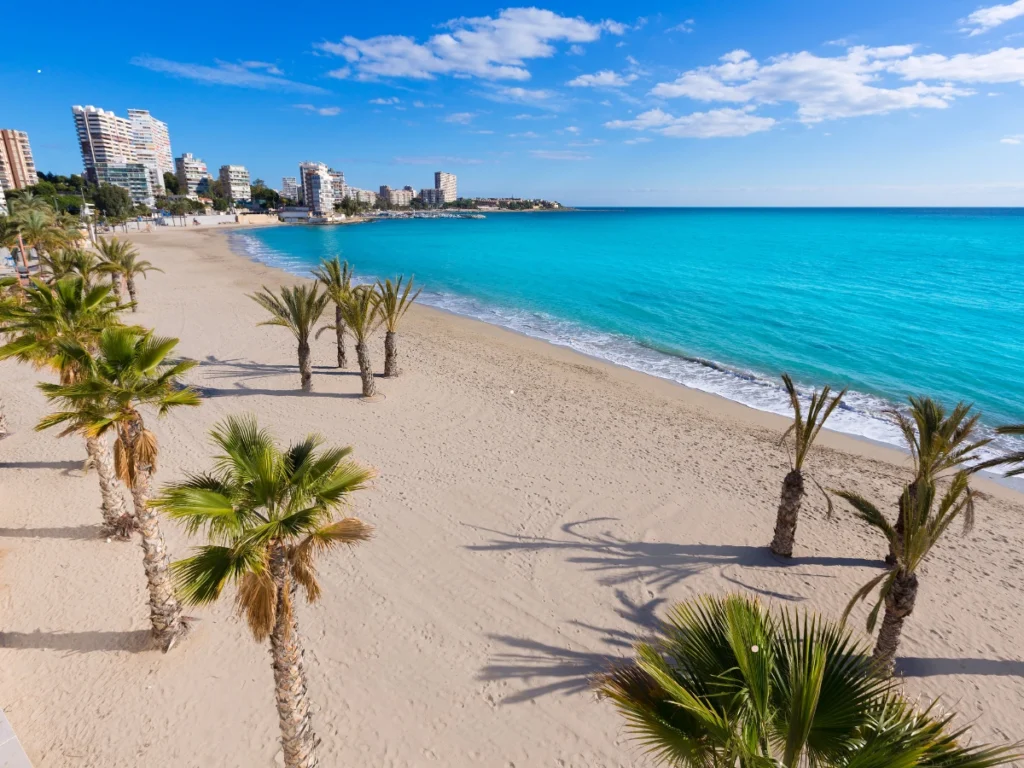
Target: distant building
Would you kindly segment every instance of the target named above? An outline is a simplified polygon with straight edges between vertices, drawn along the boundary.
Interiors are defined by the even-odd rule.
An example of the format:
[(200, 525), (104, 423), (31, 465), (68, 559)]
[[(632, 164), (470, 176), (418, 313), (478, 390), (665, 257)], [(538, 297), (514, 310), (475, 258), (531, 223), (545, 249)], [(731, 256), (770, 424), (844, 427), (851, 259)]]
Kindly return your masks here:
[(326, 164), (306, 161), (299, 165), (303, 202), (304, 206), (318, 216), (328, 216), (334, 214), (335, 196), (334, 198), (335, 180), (331, 170)]
[(201, 193), (208, 191), (209, 175), (206, 164), (199, 158), (194, 157), (191, 153), (186, 153), (175, 159), (176, 171), (180, 193), (190, 197), (194, 197)]
[(281, 196), (289, 199), (293, 201), (298, 201), (299, 197), (297, 179), (294, 177), (282, 177), (282, 183)]
[(132, 147), (132, 131), (130, 121), (111, 112), (91, 106), (73, 106), (72, 110), (82, 158), (86, 179), (95, 184), (101, 183), (98, 177), (97, 169), (99, 165), (125, 164), (134, 162), (134, 153)]
[(444, 202), (453, 202), (458, 199), (456, 175), (449, 173), (439, 171), (435, 173), (435, 182), (434, 187), (442, 192)]
[(339, 204), (347, 195), (347, 185), (345, 181), (344, 173), (333, 169), (329, 169), (329, 174), (331, 178), (333, 199), (335, 204)]
[(441, 206), (444, 202), (443, 191), (435, 188), (425, 188), (421, 190), (419, 195), (425, 205), (432, 206)]
[(386, 185), (380, 187), (379, 196), (391, 206), (400, 207), (408, 207), (416, 194), (410, 186), (400, 190), (393, 189)]
[(148, 110), (128, 109), (128, 117), (131, 133), (130, 143), (133, 155), (133, 161), (145, 165), (149, 172), (154, 193), (165, 193), (164, 173), (174, 173), (174, 168), (171, 147), (167, 125), (150, 114)]
[(284, 207), (277, 213), (280, 220), (286, 223), (308, 223), (310, 216), (310, 212), (308, 208), (302, 207)]
[(38, 183), (38, 177), (31, 150), (27, 132), (10, 129), (0, 129), (0, 192), (16, 190)]
[(155, 205), (155, 196), (151, 182), (150, 169), (141, 163), (97, 163), (94, 170), (98, 184), (108, 184), (121, 187), (128, 191), (133, 202), (151, 207)]
[(252, 199), (249, 172), (245, 166), (237, 165), (222, 165), (219, 172), (219, 180), (223, 185), (229, 199), (233, 201), (247, 201)]
[(374, 191), (351, 187), (347, 187), (346, 189), (348, 197), (357, 202), (372, 205), (376, 204), (378, 195)]

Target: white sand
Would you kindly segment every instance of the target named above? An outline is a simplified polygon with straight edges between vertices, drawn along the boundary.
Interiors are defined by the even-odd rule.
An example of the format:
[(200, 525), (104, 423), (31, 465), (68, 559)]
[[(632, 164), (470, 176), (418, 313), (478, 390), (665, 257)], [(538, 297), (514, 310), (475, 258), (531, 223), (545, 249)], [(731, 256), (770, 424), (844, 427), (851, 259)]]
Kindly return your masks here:
[[(819, 496), (808, 496), (798, 532), (797, 559), (783, 567), (766, 554), (787, 457), (776, 443), (786, 421), (485, 325), (425, 308), (410, 313), (401, 341), (403, 377), (378, 381), (385, 400), (362, 402), (357, 374), (333, 370), (333, 339), (325, 335), (315, 345), (315, 396), (299, 395), (293, 338), (283, 329), (254, 327), (262, 312), (245, 293), (295, 279), (230, 254), (221, 232), (164, 231), (130, 236), (165, 273), (141, 281), (139, 322), (181, 339), (180, 351), (203, 362), (192, 378), (209, 393), (203, 406), (150, 422), (161, 440), (160, 484), (209, 466), (208, 429), (225, 414), (252, 411), (284, 441), (317, 430), (379, 470), (379, 480), (357, 503), (356, 512), (379, 528), (375, 541), (322, 562), (323, 603), (300, 609), (311, 695), (325, 766), (556, 766), (580, 768), (645, 765), (610, 706), (595, 701), (586, 678), (627, 649), (667, 603), (707, 591), (751, 590), (775, 605), (807, 606), (837, 618), (851, 594), (875, 572), (884, 544), (844, 514), (828, 522)], [(99, 496), (94, 476), (81, 476), (82, 442), (31, 431), (46, 405), (33, 386), (40, 374), (9, 363), (0, 364), (0, 385), (13, 433), (0, 447), (0, 701), (35, 766), (274, 766), (280, 759), (269, 654), (232, 615), (231, 596), (212, 608), (189, 611), (201, 619), (193, 635), (167, 656), (144, 649), (148, 623), (140, 547), (96, 539)], [(996, 740), (1024, 737), (1024, 497), (983, 480), (977, 527), (967, 540), (951, 534), (924, 566), (917, 610), (908, 623), (902, 650), (910, 695), (939, 695), (975, 722), (977, 739)], [(847, 487), (892, 507), (908, 465), (901, 454), (830, 433), (808, 463), (822, 485)], [(164, 524), (173, 556), (185, 555), (188, 541), (172, 523)]]

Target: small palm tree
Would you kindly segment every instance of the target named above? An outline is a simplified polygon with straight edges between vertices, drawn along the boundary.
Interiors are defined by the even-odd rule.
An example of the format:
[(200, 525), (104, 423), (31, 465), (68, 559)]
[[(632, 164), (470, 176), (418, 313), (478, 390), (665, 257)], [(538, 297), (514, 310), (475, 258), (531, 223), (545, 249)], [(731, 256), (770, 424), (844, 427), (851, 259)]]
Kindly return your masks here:
[(884, 604), (885, 612), (873, 655), (880, 672), (886, 676), (892, 673), (904, 622), (913, 612), (918, 591), (918, 569), (952, 523), (961, 516), (964, 521), (964, 535), (972, 529), (974, 520), (972, 492), (969, 485), (970, 471), (962, 470), (954, 475), (945, 493), (937, 499), (936, 486), (930, 482), (919, 481), (913, 496), (908, 485), (900, 506), (903, 533), (899, 534), (875, 505), (860, 495), (843, 491), (838, 494), (852, 505), (858, 518), (882, 532), (895, 552), (895, 563), (892, 569), (873, 579), (856, 593), (847, 607), (844, 620), (856, 603), (867, 598), (878, 588), (879, 599), (867, 618), (867, 630), (873, 632), (880, 609)]
[(399, 375), (398, 363), (397, 332), (398, 323), (418, 297), (422, 289), (417, 289), (415, 293), (410, 296), (413, 286), (413, 281), (411, 277), (403, 292), (402, 283), (404, 278), (400, 275), (393, 284), (389, 278), (383, 282), (377, 281), (377, 289), (379, 297), (378, 311), (386, 330), (385, 337), (385, 360), (384, 377), (393, 377)]
[(633, 737), (659, 764), (689, 768), (794, 768), (805, 765), (820, 768), (888, 768), (892, 766), (950, 766), (978, 768), (1008, 764), (1019, 757), (1020, 744), (1000, 746), (960, 746), (967, 729), (950, 729), (953, 715), (932, 716), (933, 706), (917, 713), (897, 692), (892, 681), (875, 676), (872, 664), (842, 625), (826, 622), (812, 615), (786, 612), (774, 617), (749, 597), (705, 597), (673, 607), (656, 640), (636, 645), (636, 658), (597, 679), (598, 695), (610, 699), (626, 719)]
[(33, 208), (22, 209), (17, 215), (20, 222), (20, 233), (26, 248), (35, 249), (38, 257), (42, 257), (46, 254), (68, 245), (67, 234), (53, 223), (52, 211), (48, 208)]
[(89, 435), (101, 437), (111, 431), (115, 434), (114, 453), (116, 473), (131, 491), (137, 525), (142, 537), (145, 570), (148, 584), (151, 627), (155, 642), (167, 652), (184, 630), (179, 603), (169, 574), (169, 559), (157, 512), (149, 503), (151, 479), (157, 468), (158, 448), (155, 436), (147, 429), (140, 408), (153, 406), (161, 416), (180, 406), (200, 405), (199, 393), (182, 383), (181, 376), (196, 365), (196, 361), (165, 362), (178, 343), (178, 339), (154, 337), (152, 333), (125, 327), (114, 327), (102, 331), (95, 356), (80, 345), (67, 345), (66, 354), (77, 359), (85, 374), (80, 382), (68, 385), (41, 384), (40, 388), (50, 401), (58, 403), (62, 409), (45, 417), (38, 426), (43, 429), (60, 424), (84, 428)]
[(125, 284), (132, 303), (132, 312), (137, 311), (137, 301), (136, 278), (139, 274), (145, 277), (148, 272), (152, 271), (163, 272), (148, 261), (139, 259), (139, 254), (137, 250), (130, 242), (113, 237), (109, 241), (101, 237), (97, 243), (97, 247), (104, 261), (99, 269), (111, 274), (112, 285), (116, 282), (114, 286), (115, 295), (120, 301), (121, 293), (121, 281)]
[[(986, 469), (1002, 465), (1021, 465), (1008, 470), (1005, 475), (1007, 477), (1018, 476), (1024, 474), (1024, 450), (1017, 450), (995, 459), (987, 461), (974, 469)], [(1024, 437), (1024, 424), (1000, 426), (996, 431), (999, 434)]]
[(381, 321), (378, 310), (379, 294), (369, 286), (358, 286), (352, 290), (342, 306), (343, 319), (356, 338), (356, 349), (362, 384), (362, 393), (364, 397), (372, 397), (376, 392), (375, 383), (371, 360), (367, 343), (370, 337), (379, 326)]
[(319, 294), (317, 284), (308, 285), (300, 285), (292, 287), (283, 287), (279, 297), (264, 286), (262, 292), (249, 296), (271, 314), (273, 318), (258, 324), (284, 327), (290, 330), (298, 341), (298, 362), (300, 373), (301, 388), (305, 392), (312, 392), (312, 373), (311, 352), (309, 342), (313, 329), (325, 310), (331, 297), (326, 293)]
[(369, 539), (372, 529), (354, 517), (339, 518), (335, 515), (373, 475), (349, 459), (350, 448), (318, 450), (324, 441), (314, 434), (282, 451), (268, 432), (259, 428), (254, 417), (231, 417), (214, 428), (212, 438), (222, 453), (216, 459), (213, 472), (189, 477), (185, 482), (167, 486), (154, 503), (174, 519), (182, 521), (191, 535), (202, 533), (210, 544), (196, 548), (193, 555), (172, 565), (179, 591), (187, 605), (209, 604), (219, 598), (228, 581), (238, 585), (236, 605), (258, 643), (270, 639), (284, 763), (289, 768), (312, 768), (317, 765), (317, 740), (310, 720), (302, 646), (294, 608), (295, 591), (301, 586), (309, 603), (317, 602), (322, 591), (315, 568), (317, 558), (343, 544), (353, 544)]
[(783, 480), (780, 503), (778, 509), (774, 536), (770, 546), (772, 552), (783, 557), (791, 557), (794, 543), (800, 508), (805, 494), (803, 464), (818, 434), (833, 411), (838, 407), (846, 393), (845, 388), (829, 402), (830, 388), (826, 385), (821, 392), (813, 391), (805, 418), (793, 380), (785, 373), (782, 377), (794, 414), (794, 422), (783, 435), (781, 443), (792, 433), (794, 446), (790, 457), (791, 469)]
[[(337, 355), (337, 367), (343, 369), (347, 367), (346, 352), (344, 342), (345, 326), (342, 310), (342, 305), (351, 290), (352, 271), (347, 261), (341, 263), (337, 256), (332, 260), (322, 259), (320, 265), (313, 273), (324, 287), (326, 292), (335, 306), (335, 319), (334, 330), (336, 335)], [(329, 326), (324, 326), (317, 335), (324, 331), (329, 329)]]
[[(948, 413), (942, 405), (930, 397), (912, 397), (908, 398), (910, 404), (909, 415), (894, 409), (887, 410), (887, 415), (902, 433), (910, 451), (914, 468), (914, 477), (898, 501), (890, 550), (885, 560), (891, 565), (896, 562), (905, 516), (901, 508), (905, 502), (914, 506), (918, 488), (924, 484), (934, 484), (966, 464), (971, 465), (979, 459), (977, 451), (991, 441), (977, 438), (977, 429), (981, 414), (976, 412), (971, 415), (972, 405), (960, 402)], [(972, 473), (981, 467), (973, 467)]]

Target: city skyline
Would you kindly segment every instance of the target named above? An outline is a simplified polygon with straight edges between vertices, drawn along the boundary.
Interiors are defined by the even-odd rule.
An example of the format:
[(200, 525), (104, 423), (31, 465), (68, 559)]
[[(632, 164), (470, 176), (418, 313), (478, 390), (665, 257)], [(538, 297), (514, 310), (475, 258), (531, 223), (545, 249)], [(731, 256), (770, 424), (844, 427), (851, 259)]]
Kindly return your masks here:
[[(382, 181), (417, 182), (429, 168), (448, 168), (465, 180), (463, 194), (554, 198), (576, 205), (859, 205), (1024, 204), (1024, 128), (1019, 86), (1024, 80), (1024, 4), (947, 0), (893, 4), (869, 0), (853, 9), (786, 0), (768, 8), (746, 0), (723, 8), (697, 1), (675, 11), (641, 4), (626, 14), (610, 3), (482, 8), (460, 3), (442, 10), (409, 5), (406, 13), (384, 15), (360, 8), (310, 34), (303, 17), (208, 13), (204, 21), (212, 31), (238, 29), (216, 59), (157, 23), (158, 9), (139, 8), (140, 24), (152, 19), (152, 36), (123, 39), (101, 57), (74, 57), (57, 52), (36, 63), (13, 51), (0, 52), (0, 87), (16, 106), (5, 122), (32, 135), (38, 169), (56, 173), (79, 172), (64, 115), (71, 104), (96, 104), (119, 115), (141, 106), (167, 124), (175, 146), (219, 166), (222, 161), (246, 163), (252, 177), (274, 181), (294, 174), (297, 162), (310, 156), (345, 172), (357, 186), (374, 189)], [(50, 31), (55, 49), (78, 33), (70, 19), (57, 19)]]

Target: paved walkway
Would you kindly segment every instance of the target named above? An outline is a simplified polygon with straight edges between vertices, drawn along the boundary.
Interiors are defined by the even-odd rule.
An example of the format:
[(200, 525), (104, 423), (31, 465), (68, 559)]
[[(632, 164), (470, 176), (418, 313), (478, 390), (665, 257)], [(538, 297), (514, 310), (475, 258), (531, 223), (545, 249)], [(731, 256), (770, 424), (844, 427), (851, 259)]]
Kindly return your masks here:
[(0, 711), (0, 768), (33, 768), (12, 728), (1, 709)]

